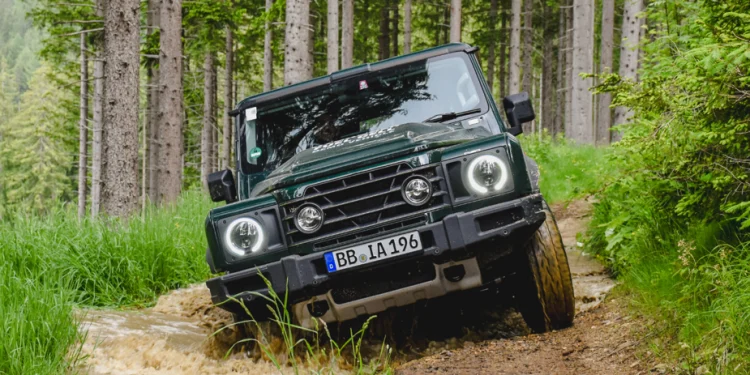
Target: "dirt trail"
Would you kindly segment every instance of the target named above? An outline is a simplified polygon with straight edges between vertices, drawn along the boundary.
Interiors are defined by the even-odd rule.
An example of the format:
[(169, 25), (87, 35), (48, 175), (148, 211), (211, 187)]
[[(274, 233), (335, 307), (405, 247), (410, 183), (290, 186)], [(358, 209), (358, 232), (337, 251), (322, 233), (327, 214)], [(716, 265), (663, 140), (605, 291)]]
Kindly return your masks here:
[[(399, 349), (394, 356), (398, 374), (503, 374), (623, 374), (638, 373), (642, 366), (634, 356), (633, 322), (617, 301), (601, 302), (615, 284), (598, 263), (576, 248), (576, 234), (585, 230), (590, 204), (585, 201), (576, 201), (565, 207), (553, 206), (567, 250), (574, 281), (577, 315), (574, 328), (541, 335), (528, 335), (520, 315), (511, 308), (482, 312), (484, 318), (478, 320), (473, 317), (452, 320), (457, 327), (448, 327), (453, 333), (437, 341), (419, 340), (421, 344)], [(208, 340), (208, 335), (229, 323), (231, 316), (212, 306), (207, 290), (202, 284), (163, 295), (154, 308), (135, 311), (90, 310), (82, 313), (82, 330), (88, 330), (82, 353), (88, 357), (81, 371), (93, 375), (120, 374), (224, 374), (228, 373), (273, 374), (279, 373), (270, 362), (252, 359), (241, 353), (227, 359), (221, 358), (231, 344), (239, 338), (231, 328)], [(370, 345), (376, 347), (380, 343), (374, 339)]]

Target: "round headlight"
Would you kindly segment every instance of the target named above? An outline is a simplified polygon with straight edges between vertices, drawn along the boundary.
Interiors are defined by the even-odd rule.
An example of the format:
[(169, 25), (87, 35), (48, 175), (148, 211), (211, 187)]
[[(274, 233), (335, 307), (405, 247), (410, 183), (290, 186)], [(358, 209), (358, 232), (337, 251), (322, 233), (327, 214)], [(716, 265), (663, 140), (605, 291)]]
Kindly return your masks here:
[(310, 204), (302, 206), (298, 210), (295, 219), (295, 225), (300, 232), (307, 234), (312, 233), (318, 230), (322, 227), (324, 219), (324, 212), (317, 205)]
[(492, 155), (482, 155), (472, 160), (466, 168), (465, 179), (467, 187), (475, 193), (483, 195), (492, 192), (502, 190), (508, 179), (508, 174), (507, 167), (501, 159)]
[(263, 228), (259, 222), (251, 218), (239, 218), (232, 222), (227, 229), (225, 237), (225, 241), (229, 250), (236, 255), (242, 256), (259, 251), (265, 244), (266, 237)]
[(430, 182), (424, 178), (419, 176), (415, 176), (405, 181), (402, 190), (402, 195), (406, 202), (414, 206), (419, 206), (424, 204), (432, 197), (432, 188)]

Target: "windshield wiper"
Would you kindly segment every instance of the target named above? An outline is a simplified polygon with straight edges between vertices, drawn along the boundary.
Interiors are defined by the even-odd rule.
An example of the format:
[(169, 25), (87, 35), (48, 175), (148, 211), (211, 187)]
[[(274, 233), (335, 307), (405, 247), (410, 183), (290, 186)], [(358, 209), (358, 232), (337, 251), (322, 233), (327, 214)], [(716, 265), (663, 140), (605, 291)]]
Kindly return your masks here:
[(428, 123), (437, 123), (455, 119), (456, 118), (467, 115), (480, 112), (482, 110), (479, 108), (475, 108), (470, 110), (459, 112), (449, 112), (436, 115), (423, 120), (423, 122)]

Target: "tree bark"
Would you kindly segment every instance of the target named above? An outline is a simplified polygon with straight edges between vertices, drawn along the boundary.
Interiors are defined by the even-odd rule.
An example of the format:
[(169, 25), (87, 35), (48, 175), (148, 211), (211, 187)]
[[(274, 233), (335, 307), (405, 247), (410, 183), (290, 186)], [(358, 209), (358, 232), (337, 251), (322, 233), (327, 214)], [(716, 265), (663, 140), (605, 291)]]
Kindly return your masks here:
[[(147, 137), (145, 156), (146, 159), (144, 173), (147, 197), (152, 202), (157, 202), (157, 189), (156, 187), (157, 175), (155, 166), (158, 162), (158, 124), (157, 117), (159, 98), (159, 78), (158, 69), (155, 68), (155, 61), (149, 61), (146, 68), (147, 80), (146, 117), (145, 115), (146, 139)], [(148, 3), (147, 26), (148, 26), (147, 32), (149, 35), (153, 34), (155, 28), (159, 27), (159, 0), (149, 0)]]
[(512, 7), (511, 10), (511, 23), (510, 46), (509, 61), (510, 59), (510, 71), (509, 94), (514, 94), (520, 92), (521, 88), (521, 61), (520, 57), (521, 15), (521, 0), (511, 0)]
[(459, 43), (461, 40), (461, 19), (462, 7), (461, 0), (451, 0), (450, 15), (450, 42), (455, 43)]
[[(642, 22), (637, 16), (643, 9), (643, 0), (626, 0), (624, 4), (621, 33), (622, 37), (620, 48), (620, 57), (619, 74), (622, 79), (628, 79), (634, 81), (638, 80), (637, 70), (638, 66), (640, 31)], [(633, 113), (627, 108), (622, 106), (615, 107), (614, 126), (618, 126), (627, 122)], [(616, 132), (612, 135), (613, 141), (618, 141), (621, 137), (620, 132)]]
[(342, 56), (341, 61), (341, 68), (345, 69), (353, 66), (353, 41), (354, 25), (353, 21), (354, 11), (354, 4), (353, 0), (343, 0), (342, 9), (342, 45), (341, 52)]
[(234, 61), (233, 30), (228, 26), (226, 37), (225, 67), (224, 102), (224, 107), (222, 115), (223, 121), (222, 132), (223, 138), (221, 164), (221, 169), (231, 169), (232, 136), (232, 118), (228, 115), (233, 106), (233, 94), (232, 90), (233, 84), (233, 59)]
[(568, 0), (567, 3), (569, 7), (565, 9), (566, 17), (566, 44), (565, 59), (566, 63), (565, 78), (565, 104), (564, 129), (567, 138), (572, 126), (572, 95), (573, 73), (573, 58), (574, 54), (573, 43), (573, 0)]
[(399, 56), (399, 45), (398, 41), (399, 29), (399, 13), (398, 0), (394, 0), (392, 8), (393, 11), (391, 32), (392, 32), (391, 38), (392, 46), (392, 56)]
[[(265, 24), (264, 49), (264, 80), (263, 78), (264, 91), (270, 91), (273, 87), (273, 62), (272, 39), (272, 30), (270, 21), (266, 21)], [(265, 0), (265, 11), (268, 15), (273, 5), (273, 0)]]
[(339, 9), (338, 0), (328, 0), (327, 27), (327, 70), (328, 74), (335, 72), (339, 69)]
[(212, 158), (213, 150), (213, 138), (215, 113), (213, 96), (213, 92), (215, 77), (215, 65), (213, 53), (209, 51), (205, 53), (203, 70), (204, 76), (204, 97), (203, 114), (201, 138), (201, 183), (207, 192), (207, 177), (213, 170), (213, 162)]
[(284, 79), (285, 85), (289, 85), (308, 80), (312, 78), (312, 62), (310, 54), (310, 26), (309, 22), (310, 12), (310, 2), (306, 0), (286, 0), (285, 44)]
[[(91, 203), (91, 213), (92, 217), (97, 217), (100, 211), (101, 199), (102, 173), (102, 139), (103, 117), (105, 56), (104, 55), (104, 36), (100, 34), (95, 36), (95, 59), (93, 63), (93, 86), (94, 92), (92, 104), (92, 123), (93, 127), (92, 136), (92, 160)], [(98, 17), (104, 18), (104, 0), (97, 0), (96, 13)]]
[(380, 11), (379, 29), (380, 33), (378, 38), (379, 46), (379, 60), (383, 60), (390, 57), (390, 22), (389, 11), (388, 7), (382, 7)]
[(182, 0), (161, 0), (160, 15), (160, 55), (159, 59), (160, 69), (158, 125), (159, 133), (159, 141), (157, 188), (158, 188), (157, 203), (164, 204), (175, 202), (181, 192), (183, 163), (183, 142), (182, 127), (183, 123), (182, 50), (181, 32), (182, 20)]
[(499, 65), (498, 71), (499, 91), (500, 98), (501, 98), (507, 95), (507, 86), (508, 78), (506, 66), (507, 66), (507, 55), (509, 36), (507, 25), (508, 14), (508, 0), (500, 0), (502, 9), (500, 38)]
[(412, 35), (412, 0), (405, 0), (404, 11), (404, 34), (403, 38), (404, 40), (404, 44), (403, 53), (407, 54), (411, 53)]
[(566, 68), (565, 59), (566, 54), (565, 49), (567, 48), (565, 35), (566, 31), (565, 20), (565, 12), (561, 7), (558, 11), (559, 15), (557, 41), (558, 46), (557, 51), (557, 68), (556, 77), (557, 89), (555, 93), (556, 103), (554, 125), (551, 135), (555, 137), (562, 132), (563, 128), (565, 101), (565, 66)]
[(126, 217), (136, 210), (138, 205), (138, 122), (139, 90), (140, 36), (140, 4), (138, 0), (112, 0), (107, 2), (104, 19), (105, 34), (104, 50), (107, 62), (105, 66), (105, 84), (106, 88), (104, 104), (102, 173), (103, 181), (101, 201), (104, 212), (112, 216)]
[(565, 132), (568, 137), (580, 143), (594, 144), (594, 129), (592, 120), (593, 106), (592, 95), (590, 91), (592, 81), (579, 77), (583, 73), (591, 73), (593, 69), (593, 57), (594, 37), (592, 32), (593, 26), (593, 0), (574, 0), (574, 11), (573, 30), (574, 36), (573, 43), (574, 57), (572, 67), (573, 78), (571, 95), (572, 105), (572, 122), (569, 126), (570, 130)]
[[(614, 9), (614, 0), (602, 0), (602, 14), (600, 56), (600, 73), (611, 73), (613, 61)], [(596, 132), (596, 141), (597, 145), (605, 145), (610, 143), (611, 111), (610, 107), (612, 98), (610, 93), (602, 93), (599, 96)]]
[(554, 70), (555, 64), (554, 53), (555, 31), (552, 10), (550, 6), (545, 2), (543, 2), (543, 20), (544, 24), (543, 28), (544, 36), (543, 40), (542, 83), (541, 95), (542, 99), (541, 112), (544, 116), (540, 121), (540, 126), (549, 134), (553, 134), (554, 130), (554, 116), (556, 104), (555, 95), (555, 77)]
[(86, 214), (87, 172), (87, 154), (88, 132), (87, 120), (88, 112), (88, 63), (86, 55), (86, 34), (80, 34), (80, 64), (80, 88), (79, 111), (79, 157), (78, 180), (78, 216), (79, 220), (83, 219)]
[(522, 87), (523, 90), (531, 94), (533, 82), (533, 54), (534, 50), (533, 35), (533, 27), (532, 23), (533, 17), (533, 0), (524, 0), (524, 16), (522, 33), (523, 37)]
[(487, 83), (490, 89), (491, 94), (494, 90), (495, 56), (495, 49), (496, 43), (494, 38), (495, 36), (495, 29), (497, 18), (497, 0), (491, 0), (490, 3), (489, 24), (488, 31), (491, 36), (490, 41), (488, 46), (487, 69)]

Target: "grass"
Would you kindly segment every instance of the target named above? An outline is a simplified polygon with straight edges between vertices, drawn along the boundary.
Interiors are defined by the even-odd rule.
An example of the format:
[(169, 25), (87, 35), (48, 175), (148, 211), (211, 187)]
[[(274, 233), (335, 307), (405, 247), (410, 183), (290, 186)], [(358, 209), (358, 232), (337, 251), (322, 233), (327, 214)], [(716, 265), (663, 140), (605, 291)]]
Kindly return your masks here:
[(697, 373), (730, 374), (750, 372), (750, 293), (750, 233), (740, 228), (736, 221), (679, 216), (675, 214), (674, 201), (661, 197), (652, 186), (659, 180), (645, 182), (624, 176), (599, 195), (599, 202), (595, 205), (588, 246), (588, 250), (607, 262), (626, 288), (631, 291), (633, 307), (651, 317), (657, 322), (653, 328), (650, 346), (659, 350), (654, 352), (660, 362), (673, 363), (678, 373)]
[(211, 204), (201, 193), (186, 193), (176, 206), (163, 209), (149, 208), (142, 217), (135, 217), (126, 222), (103, 220), (85, 220), (81, 223), (70, 209), (54, 209), (44, 217), (17, 215), (0, 223), (0, 321), (3, 337), (0, 347), (0, 374), (32, 373), (37, 374), (59, 374), (70, 368), (77, 358), (75, 344), (79, 339), (73, 313), (75, 306), (95, 307), (106, 306), (144, 306), (153, 303), (158, 296), (170, 290), (206, 279), (210, 273), (204, 261), (205, 241), (203, 222)]
[[(302, 367), (314, 374), (332, 374), (343, 365), (349, 368), (352, 373), (361, 374), (389, 374), (393, 372), (390, 366), (390, 347), (383, 341), (378, 356), (364, 360), (362, 353), (362, 343), (370, 323), (377, 316), (371, 316), (357, 332), (351, 331), (348, 339), (342, 344), (337, 343), (332, 337), (325, 322), (320, 321), (321, 326), (310, 329), (294, 324), (290, 312), (291, 308), (288, 304), (287, 294), (280, 296), (275, 292), (269, 280), (260, 274), (268, 288), (268, 296), (256, 292), (252, 294), (267, 301), (267, 305), (272, 317), (269, 322), (258, 322), (242, 301), (230, 297), (229, 301), (240, 304), (249, 318), (229, 325), (216, 331), (213, 335), (237, 325), (246, 325), (254, 336), (239, 340), (226, 353), (227, 357), (237, 346), (250, 343), (256, 346), (271, 363), (281, 372), (285, 366), (290, 366), (295, 374), (299, 374)], [(281, 356), (273, 350), (267, 332), (275, 330), (275, 336), (282, 338), (284, 350)], [(321, 331), (326, 335), (322, 338)], [(304, 356), (304, 360), (297, 359)]]
[(524, 152), (538, 163), (540, 170), (540, 188), (548, 202), (565, 202), (586, 195), (591, 194), (601, 189), (604, 183), (616, 175), (617, 169), (607, 162), (607, 158), (610, 153), (610, 149), (585, 145), (580, 145), (561, 139), (554, 140), (550, 137), (546, 136), (540, 139), (535, 136), (521, 136), (521, 142)]

